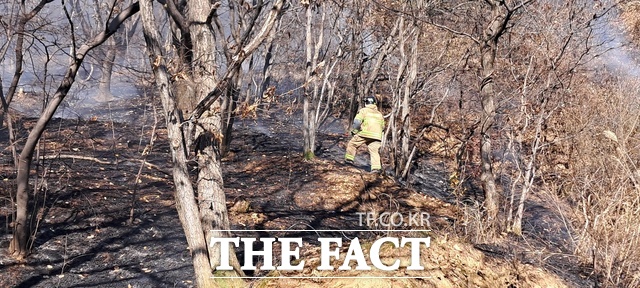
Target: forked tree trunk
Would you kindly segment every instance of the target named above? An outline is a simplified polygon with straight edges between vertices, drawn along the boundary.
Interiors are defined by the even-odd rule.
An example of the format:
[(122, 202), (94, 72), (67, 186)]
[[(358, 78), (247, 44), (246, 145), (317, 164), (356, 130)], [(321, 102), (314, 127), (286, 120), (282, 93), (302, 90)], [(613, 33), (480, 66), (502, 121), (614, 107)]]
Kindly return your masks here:
[(143, 29), (148, 53), (162, 102), (172, 157), (173, 163), (173, 178), (175, 185), (175, 193), (176, 205), (178, 212), (192, 256), (197, 287), (214, 287), (208, 253), (207, 243), (204, 237), (204, 232), (199, 221), (199, 215), (193, 187), (188, 172), (184, 137), (181, 127), (181, 116), (177, 107), (166, 65), (163, 59), (163, 53), (159, 42), (160, 36), (155, 26), (152, 4), (152, 0), (140, 0)]
[[(197, 192), (198, 198), (198, 205), (202, 227), (206, 241), (210, 241), (212, 237), (229, 237), (229, 222), (224, 191), (220, 157), (220, 151), (223, 141), (222, 118), (220, 101), (215, 101), (198, 120), (200, 125), (196, 129), (196, 154), (198, 165)], [(196, 99), (202, 99), (216, 87), (216, 75), (215, 50), (214, 35), (207, 19), (213, 8), (211, 2), (207, 0), (192, 0), (187, 3), (188, 20), (191, 24), (189, 30), (193, 45), (192, 49), (193, 57), (192, 69), (193, 81), (196, 85), (195, 95)], [(208, 246), (210, 264), (213, 269), (221, 264), (221, 251), (219, 244)], [(229, 255), (233, 262), (238, 262), (232, 249)]]
[[(158, 81), (165, 111), (174, 161), (174, 179), (176, 187), (176, 199), (179, 213), (188, 242), (194, 257), (194, 266), (199, 287), (207, 287), (215, 284), (210, 277), (212, 269), (220, 264), (220, 245), (209, 247), (206, 243), (213, 237), (227, 236), (229, 225), (224, 194), (222, 188), (222, 176), (220, 165), (218, 146), (221, 134), (220, 125), (219, 97), (224, 93), (245, 59), (254, 52), (267, 36), (281, 15), (284, 0), (275, 1), (261, 28), (251, 40), (234, 55), (225, 75), (216, 84), (214, 75), (213, 56), (213, 40), (207, 18), (212, 8), (208, 1), (192, 1), (188, 3), (190, 26), (178, 24), (183, 32), (188, 30), (193, 44), (193, 83), (196, 88), (195, 95), (200, 98), (187, 118), (187, 122), (181, 122), (181, 113), (176, 107), (159, 42), (160, 37), (155, 27), (150, 0), (144, 0), (144, 15), (143, 24), (151, 62)], [(195, 192), (188, 178), (186, 162), (186, 153), (189, 149), (185, 145), (190, 138), (185, 139), (182, 127), (194, 122), (198, 125), (197, 153), (199, 170), (198, 181), (198, 199), (193, 198)], [(230, 259), (232, 266), (238, 265), (235, 253), (231, 252)], [(170, 13), (178, 13), (172, 5), (168, 5)], [(176, 19), (182, 16), (174, 14), (172, 18)]]
[(542, 125), (544, 118), (543, 114), (540, 114), (536, 120), (534, 139), (531, 148), (531, 153), (530, 158), (526, 162), (522, 187), (520, 197), (514, 219), (510, 230), (517, 235), (522, 235), (522, 224), (525, 202), (533, 187), (536, 173), (535, 163), (536, 163), (538, 153), (541, 149)]
[[(267, 37), (280, 17), (284, 1), (280, 0), (274, 2), (273, 6), (260, 29), (253, 38), (232, 57), (232, 61), (227, 68), (227, 72), (221, 80), (216, 82), (213, 72), (216, 68), (212, 51), (214, 51), (213, 34), (207, 20), (212, 7), (209, 1), (199, 0), (188, 2), (190, 14), (190, 33), (193, 44), (193, 56), (194, 62), (192, 68), (194, 82), (197, 86), (196, 95), (200, 100), (189, 118), (198, 122), (200, 130), (197, 134), (197, 154), (199, 168), (198, 183), (198, 203), (200, 211), (200, 218), (207, 242), (213, 237), (227, 237), (229, 226), (221, 169), (219, 145), (222, 139), (220, 107), (219, 98), (226, 90), (237, 74), (239, 68), (247, 57), (252, 54)], [(213, 268), (219, 265), (221, 252), (220, 245), (209, 246), (210, 263)], [(231, 251), (230, 259), (232, 266), (238, 266), (235, 254)], [(238, 268), (236, 276), (243, 273)]]

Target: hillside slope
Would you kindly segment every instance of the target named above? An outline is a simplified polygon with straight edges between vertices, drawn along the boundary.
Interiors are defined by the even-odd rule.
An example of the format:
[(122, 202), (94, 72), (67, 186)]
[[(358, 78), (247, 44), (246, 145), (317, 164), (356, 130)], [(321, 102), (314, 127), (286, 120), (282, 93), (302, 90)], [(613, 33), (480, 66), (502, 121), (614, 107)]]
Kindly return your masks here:
[[(316, 161), (302, 161), (299, 150), (299, 137), (294, 123), (271, 119), (238, 123), (231, 154), (224, 161), (226, 193), (232, 228), (238, 236), (300, 237), (305, 239), (300, 254), (307, 262), (302, 272), (247, 271), (247, 285), (254, 287), (473, 287), (580, 287), (582, 283), (557, 275), (527, 259), (516, 257), (517, 253), (495, 253), (492, 246), (479, 246), (457, 237), (455, 231), (464, 225), (463, 213), (453, 204), (400, 185), (390, 177), (367, 173), (362, 156), (357, 167), (342, 164), (341, 158), (347, 138), (341, 133), (323, 131), (319, 136), (322, 148)], [(43, 200), (34, 252), (25, 262), (16, 262), (4, 254), (10, 238), (8, 226), (3, 224), (1, 244), (0, 270), (3, 275), (1, 287), (192, 287), (193, 272), (188, 250), (174, 206), (166, 131), (160, 127), (156, 144), (138, 178), (139, 161), (149, 130), (140, 138), (137, 125), (75, 120), (56, 120), (53, 124), (58, 130), (48, 132), (45, 148), (54, 155), (43, 162), (48, 168), (46, 193), (40, 194)], [(393, 263), (394, 259), (401, 260), (398, 271), (316, 271), (320, 250), (317, 237), (337, 237), (345, 240), (340, 253), (346, 253), (349, 239), (359, 238), (366, 256), (374, 240), (385, 237), (431, 237), (430, 247), (422, 247), (420, 260), (426, 271), (406, 271), (410, 256), (409, 248), (382, 247), (380, 257), (383, 263)], [(428, 222), (390, 227), (363, 224), (358, 213), (375, 213), (381, 215), (386, 212), (406, 214), (428, 212)], [(2, 174), (3, 199), (8, 199), (12, 181), (7, 151), (3, 151)], [(8, 221), (9, 201), (2, 201), (3, 220)], [(134, 204), (134, 222), (129, 224), (129, 207)], [(28, 120), (22, 124), (28, 128), (34, 121)], [(431, 230), (415, 232), (397, 230)]]

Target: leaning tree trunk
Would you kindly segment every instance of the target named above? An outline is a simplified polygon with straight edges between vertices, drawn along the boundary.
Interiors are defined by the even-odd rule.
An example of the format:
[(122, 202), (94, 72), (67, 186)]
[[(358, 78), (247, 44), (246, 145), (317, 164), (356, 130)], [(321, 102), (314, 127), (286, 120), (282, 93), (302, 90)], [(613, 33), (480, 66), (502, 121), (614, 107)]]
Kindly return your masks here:
[(273, 41), (276, 35), (276, 28), (270, 34), (266, 40), (266, 45), (267, 47), (264, 56), (264, 65), (262, 70), (263, 74), (263, 80), (262, 80), (259, 92), (256, 96), (257, 97), (256, 101), (262, 101), (266, 91), (271, 83), (273, 66), (273, 62), (274, 50), (276, 50), (276, 46), (274, 45)]
[[(6, 95), (2, 94), (3, 88), (0, 82), (0, 99), (2, 106), (0, 110), (0, 128), (6, 121), (9, 137), (9, 144), (11, 151), (14, 164), (17, 168), (18, 162), (19, 162), (15, 142), (15, 130), (13, 126), (13, 121), (9, 112), (9, 107), (15, 94), (23, 72), (23, 60), (24, 56), (23, 52), (24, 46), (24, 40), (26, 35), (25, 30), (26, 24), (38, 14), (46, 5), (54, 0), (41, 0), (32, 10), (27, 13), (25, 10), (25, 4), (23, 1), (20, 11), (25, 11), (25, 14), (21, 16), (17, 23), (15, 33), (16, 37), (16, 41), (14, 53), (15, 59), (15, 71)], [(5, 49), (1, 54), (4, 55), (9, 46), (7, 45)]]
[[(54, 1), (52, 0), (41, 0), (30, 12), (26, 12), (24, 3), (21, 4), (21, 11), (25, 11), (16, 25), (15, 36), (16, 34), (16, 41), (14, 53), (15, 53), (15, 71), (8, 89), (5, 100), (7, 106), (10, 105), (18, 87), (19, 82), (23, 72), (23, 63), (24, 55), (23, 51), (24, 45), (24, 40), (27, 33), (25, 33), (25, 28), (28, 22), (32, 19), (43, 9), (45, 5)], [(5, 111), (4, 109), (0, 111), (0, 127), (2, 124), (2, 117)]]
[(104, 31), (96, 36), (87, 43), (78, 48), (70, 64), (60, 85), (40, 116), (36, 124), (29, 134), (25, 144), (20, 154), (17, 168), (16, 217), (14, 223), (14, 233), (10, 244), (9, 251), (15, 258), (23, 258), (28, 252), (28, 243), (30, 232), (28, 217), (29, 185), (30, 167), (34, 151), (40, 138), (49, 122), (69, 91), (74, 82), (79, 68), (88, 52), (94, 48), (100, 45), (116, 32), (123, 22), (139, 11), (139, 5), (135, 3), (114, 17)]
[(514, 219), (510, 230), (517, 235), (522, 235), (522, 222), (524, 214), (524, 210), (525, 202), (529, 194), (532, 190), (536, 174), (536, 169), (535, 165), (538, 153), (542, 147), (541, 139), (542, 135), (542, 124), (544, 120), (544, 110), (539, 113), (541, 113), (536, 120), (534, 138), (531, 147), (531, 154), (526, 162), (522, 187), (521, 189), (521, 193)]
[(239, 91), (242, 86), (241, 70), (239, 66), (235, 71), (235, 76), (232, 80), (224, 98), (220, 110), (223, 116), (221, 125), (222, 137), (220, 144), (220, 155), (225, 156), (229, 151), (232, 139), (233, 139), (233, 126), (235, 121), (237, 104), (239, 99)]

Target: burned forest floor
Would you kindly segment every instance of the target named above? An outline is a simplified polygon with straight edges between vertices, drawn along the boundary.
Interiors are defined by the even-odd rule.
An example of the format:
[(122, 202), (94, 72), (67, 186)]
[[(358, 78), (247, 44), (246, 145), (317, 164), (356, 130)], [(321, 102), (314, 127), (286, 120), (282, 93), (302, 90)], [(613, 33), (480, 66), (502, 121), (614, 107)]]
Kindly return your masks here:
[[(538, 245), (536, 251), (514, 250), (516, 246), (473, 244), (457, 235), (467, 221), (463, 208), (446, 198), (448, 174), (445, 160), (422, 159), (419, 165), (433, 165), (423, 170), (422, 185), (399, 184), (393, 177), (368, 173), (366, 152), (359, 155), (355, 167), (343, 164), (342, 159), (348, 137), (344, 134), (343, 123), (337, 120), (326, 122), (318, 136), (319, 146), (316, 160), (302, 160), (301, 124), (296, 116), (274, 111), (264, 111), (258, 119), (240, 119), (236, 121), (229, 154), (223, 159), (224, 184), (231, 225), (237, 236), (272, 237), (301, 237), (306, 240), (300, 250), (301, 257), (308, 260), (304, 270), (283, 272), (245, 271), (250, 278), (245, 279), (246, 287), (426, 287), (579, 287), (590, 283), (578, 262), (566, 257), (549, 262), (553, 255), (563, 254), (552, 251), (547, 256)], [(12, 195), (15, 191), (15, 177), (6, 129), (0, 132), (0, 287), (194, 287), (194, 274), (190, 254), (175, 207), (170, 158), (164, 119), (147, 103), (143, 112), (127, 106), (110, 117), (91, 117), (72, 119), (54, 119), (49, 125), (36, 153), (31, 177), (34, 237), (31, 254), (25, 260), (17, 261), (7, 255), (11, 232)], [(405, 270), (409, 249), (389, 249), (381, 251), (381, 260), (400, 259), (401, 267), (398, 271), (318, 271), (319, 245), (311, 239), (319, 237), (371, 240), (386, 236), (431, 237), (430, 247), (422, 249), (421, 259), (426, 271)], [(366, 225), (359, 216), (368, 212), (409, 214), (427, 211), (429, 218), (418, 227), (401, 226), (389, 228)], [(36, 120), (19, 117), (16, 123), (20, 144)], [(504, 243), (521, 242), (505, 236)], [(372, 245), (363, 245), (365, 252)], [(242, 258), (242, 248), (236, 252)]]

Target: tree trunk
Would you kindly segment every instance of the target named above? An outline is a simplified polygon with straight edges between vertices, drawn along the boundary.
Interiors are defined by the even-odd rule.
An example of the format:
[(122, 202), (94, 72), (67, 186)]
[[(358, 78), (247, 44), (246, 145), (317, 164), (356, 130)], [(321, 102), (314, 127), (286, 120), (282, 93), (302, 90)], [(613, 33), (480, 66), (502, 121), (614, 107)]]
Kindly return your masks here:
[(481, 145), (480, 149), (481, 165), (481, 175), (480, 177), (484, 193), (484, 206), (486, 214), (486, 220), (490, 225), (494, 224), (497, 219), (498, 211), (498, 200), (495, 182), (495, 177), (492, 170), (492, 148), (490, 131), (494, 123), (496, 110), (494, 102), (495, 95), (493, 75), (495, 59), (497, 51), (497, 46), (500, 36), (504, 33), (505, 25), (509, 19), (501, 10), (499, 1), (488, 1), (491, 6), (492, 19), (485, 30), (480, 49), (481, 54), (482, 74), (482, 79), (480, 93), (482, 109), (481, 128)]
[(22, 258), (27, 255), (28, 251), (27, 249), (30, 232), (29, 222), (27, 218), (28, 212), (29, 193), (28, 184), (31, 163), (33, 154), (37, 144), (48, 123), (67, 94), (75, 80), (78, 70), (88, 52), (94, 48), (100, 45), (116, 32), (120, 25), (130, 17), (138, 12), (139, 6), (137, 3), (124, 10), (111, 21), (102, 33), (97, 35), (86, 44), (81, 46), (74, 55), (62, 81), (56, 92), (50, 100), (42, 113), (33, 129), (30, 131), (25, 144), (20, 154), (17, 168), (16, 215), (14, 223), (14, 234), (9, 247), (9, 252), (17, 258)]
[[(254, 52), (257, 48), (267, 37), (276, 22), (280, 19), (284, 0), (277, 0), (265, 20), (263, 25), (251, 41), (241, 48), (228, 65), (228, 70), (221, 80), (215, 84), (213, 56), (213, 37), (206, 20), (212, 8), (207, 1), (188, 1), (188, 10), (194, 14), (189, 17), (191, 25), (190, 36), (193, 46), (193, 82), (198, 89), (194, 92), (199, 99), (187, 120), (197, 122), (202, 128), (197, 133), (197, 149), (196, 153), (200, 170), (198, 177), (198, 200), (201, 229), (207, 241), (214, 237), (226, 237), (228, 228), (228, 219), (224, 194), (222, 188), (222, 174), (220, 169), (219, 146), (221, 134), (220, 129), (220, 107), (219, 98), (225, 91), (245, 59)], [(220, 248), (218, 244), (213, 247), (207, 247), (210, 258), (209, 265), (217, 267), (220, 262)], [(230, 252), (230, 263), (235, 267), (238, 263), (234, 253)], [(162, 56), (157, 53), (152, 61), (162, 62)], [(204, 269), (201, 262), (195, 263), (196, 269)], [(192, 237), (199, 237), (197, 233), (193, 233)], [(159, 50), (159, 45), (156, 39), (155, 44)], [(218, 230), (208, 230), (213, 227)], [(187, 26), (182, 26), (183, 31)], [(172, 142), (180, 140), (173, 139)]]
[(404, 88), (402, 106), (402, 134), (401, 145), (402, 157), (400, 163), (403, 165), (397, 167), (398, 175), (403, 179), (406, 175), (399, 173), (411, 164), (409, 162), (411, 157), (410, 149), (411, 127), (411, 112), (410, 99), (413, 97), (415, 84), (417, 78), (418, 66), (418, 48), (419, 38), (421, 33), (417, 27), (413, 27), (415, 31), (412, 31), (411, 36), (413, 37), (411, 47), (411, 59), (409, 62), (408, 74), (404, 84)]
[(314, 68), (313, 58), (312, 27), (313, 20), (312, 8), (310, 4), (305, 4), (306, 14), (306, 25), (305, 48), (306, 53), (305, 78), (303, 101), (303, 154), (306, 161), (315, 158), (315, 124), (313, 120), (313, 109), (312, 105), (314, 96), (313, 93), (314, 89), (310, 87), (313, 77), (312, 73)]
[[(198, 178), (197, 182), (198, 202), (200, 213), (200, 218), (205, 235), (205, 239), (209, 240), (213, 237), (229, 237), (225, 231), (212, 232), (211, 229), (228, 229), (228, 216), (225, 204), (225, 196), (222, 190), (223, 184), (219, 154), (219, 149), (223, 136), (221, 130), (222, 121), (220, 113), (221, 106), (219, 101), (215, 101), (199, 119), (201, 125), (196, 130), (196, 153), (198, 164)], [(203, 99), (207, 93), (216, 87), (216, 76), (215, 53), (214, 36), (208, 25), (207, 17), (212, 10), (211, 2), (204, 0), (195, 0), (187, 2), (188, 20), (191, 24), (189, 32), (193, 43), (193, 61), (191, 65), (193, 80), (197, 87), (195, 94), (195, 99)], [(218, 266), (220, 259), (220, 252), (219, 247), (209, 247), (209, 255), (212, 267)], [(220, 207), (219, 203), (223, 204), (222, 209), (215, 211)], [(219, 220), (227, 219), (226, 222)]]
[[(362, 96), (362, 90), (360, 89), (362, 80), (362, 75), (364, 66), (363, 37), (361, 36), (362, 30), (361, 26), (363, 22), (359, 21), (354, 21), (353, 25), (351, 28), (351, 47), (348, 49), (352, 51), (353, 69), (351, 72), (351, 78), (352, 94), (350, 94), (347, 119), (351, 120), (355, 118), (359, 109)], [(358, 4), (354, 9), (354, 17), (357, 19), (361, 19), (363, 14), (364, 14)], [(345, 130), (348, 130), (352, 123), (348, 122)]]
[(156, 29), (151, 0), (140, 0), (143, 28), (147, 49), (162, 102), (173, 161), (173, 177), (176, 188), (175, 193), (176, 205), (178, 212), (192, 256), (197, 287), (210, 287), (214, 286), (208, 255), (208, 250), (201, 224), (198, 220), (199, 215), (193, 187), (189, 178), (187, 164), (185, 143), (181, 128), (180, 112), (176, 107), (171, 84), (166, 65), (163, 60), (163, 54), (160, 44), (160, 35)]
[[(8, 132), (9, 140), (8, 146), (9, 146), (11, 151), (13, 164), (17, 166), (18, 160), (17, 150), (15, 144), (15, 131), (14, 129), (11, 115), (9, 113), (9, 104), (4, 96), (3, 91), (2, 79), (0, 77), (0, 101), (2, 105), (2, 110), (4, 113), (3, 115), (7, 118), (4, 118)], [(4, 117), (0, 116), (0, 128), (3, 123), (1, 122)]]
[[(394, 91), (392, 113), (391, 122), (390, 120), (391, 132), (392, 164), (396, 177), (403, 178), (405, 168), (409, 166), (411, 129), (411, 113), (410, 100), (414, 94), (414, 88), (417, 77), (418, 65), (418, 44), (420, 32), (417, 27), (403, 17), (398, 19), (398, 44), (399, 60), (396, 76), (394, 80)], [(409, 50), (407, 54), (407, 47)]]
[[(196, 129), (196, 154), (198, 166), (197, 191), (201, 225), (207, 242), (213, 238), (230, 237), (229, 228), (229, 222), (225, 194), (223, 190), (223, 180), (220, 160), (221, 156), (220, 151), (224, 138), (220, 101), (215, 101), (198, 120), (200, 125)], [(198, 87), (195, 92), (196, 99), (204, 99), (208, 93), (216, 88), (216, 73), (215, 52), (214, 34), (207, 19), (213, 8), (211, 2), (206, 0), (192, 0), (187, 3), (188, 19), (191, 24), (189, 30), (193, 45), (193, 56), (192, 69), (193, 81)], [(209, 262), (213, 269), (221, 264), (221, 249), (220, 244), (207, 246), (209, 251)], [(229, 272), (230, 276), (240, 276), (241, 271), (234, 250), (230, 248), (229, 259), (235, 264), (237, 273)], [(239, 69), (239, 67), (227, 67), (231, 69)], [(221, 88), (227, 90), (226, 86)], [(229, 80), (233, 81), (234, 77)]]
[(532, 190), (536, 172), (535, 167), (536, 159), (541, 147), (540, 139), (542, 132), (543, 114), (540, 114), (536, 120), (536, 128), (532, 145), (530, 158), (526, 164), (525, 169), (522, 189), (516, 212), (513, 221), (511, 230), (517, 235), (522, 235), (522, 224), (525, 202), (528, 195)]
[[(263, 78), (259, 92), (256, 96), (258, 98), (257, 101), (261, 101), (262, 98), (269, 87), (271, 81), (273, 66), (273, 56), (276, 49), (275, 45), (273, 43), (276, 33), (277, 29), (273, 29), (266, 41), (266, 46), (267, 46), (264, 57)], [(279, 26), (279, 23), (275, 24)]]
[[(23, 51), (24, 47), (25, 29), (26, 24), (42, 10), (46, 4), (54, 1), (52, 0), (41, 0), (32, 10), (27, 13), (26, 11), (25, 3), (21, 1), (21, 6), (20, 11), (24, 12), (24, 13), (18, 22), (15, 33), (16, 37), (16, 45), (14, 50), (15, 58), (15, 70), (7, 94), (3, 96), (3, 108), (0, 112), (0, 128), (4, 122), (3, 118), (5, 113), (8, 113), (8, 108), (12, 101), (18, 87), (19, 82), (23, 72), (23, 62), (24, 56)], [(11, 124), (9, 119), (7, 123)], [(14, 160), (16, 159), (14, 155)]]
[(391, 136), (392, 157), (395, 176), (400, 175), (403, 165), (403, 161), (401, 144), (404, 133), (403, 126), (406, 109), (403, 111), (404, 91), (403, 87), (407, 84), (404, 80), (406, 76), (406, 72), (409, 60), (405, 51), (407, 37), (406, 36), (405, 18), (403, 17), (398, 18), (399, 24), (399, 36), (398, 43), (399, 61), (395, 79), (393, 92), (392, 121), (390, 121), (390, 125), (392, 125)]
[(15, 70), (6, 98), (7, 104), (10, 104), (15, 93), (20, 79), (23, 72), (23, 61), (24, 55), (23, 53), (25, 33), (25, 28), (26, 24), (42, 10), (46, 4), (54, 1), (52, 0), (41, 0), (37, 6), (32, 10), (27, 13), (25, 10), (24, 2), (21, 2), (21, 10), (25, 13), (20, 19), (17, 25), (15, 33), (17, 38), (16, 37), (15, 56), (16, 64)]
[(236, 110), (239, 97), (240, 86), (242, 85), (241, 68), (237, 67), (235, 74), (236, 76), (230, 82), (230, 86), (227, 90), (221, 106), (221, 110), (223, 115), (221, 127), (222, 135), (220, 146), (220, 155), (223, 157), (228, 153), (233, 136), (233, 126), (236, 115)]
[(111, 91), (111, 80), (113, 69), (114, 60), (115, 62), (117, 51), (116, 42), (113, 38), (108, 41), (108, 45), (103, 49), (104, 53), (104, 57), (101, 62), (101, 72), (99, 84), (99, 89), (100, 97), (105, 100), (113, 100), (113, 95)]

